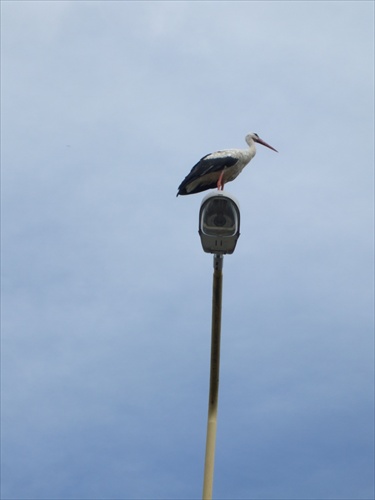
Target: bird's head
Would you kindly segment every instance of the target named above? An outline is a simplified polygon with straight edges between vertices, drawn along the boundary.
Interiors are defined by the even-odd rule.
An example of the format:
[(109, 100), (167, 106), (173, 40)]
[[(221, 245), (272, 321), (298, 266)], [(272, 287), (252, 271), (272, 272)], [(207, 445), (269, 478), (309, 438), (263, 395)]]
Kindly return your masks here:
[(257, 133), (249, 133), (246, 137), (245, 139), (248, 145), (250, 146), (255, 142), (261, 144), (266, 147), (276, 152), (278, 152), (276, 149), (271, 146), (261, 139)]

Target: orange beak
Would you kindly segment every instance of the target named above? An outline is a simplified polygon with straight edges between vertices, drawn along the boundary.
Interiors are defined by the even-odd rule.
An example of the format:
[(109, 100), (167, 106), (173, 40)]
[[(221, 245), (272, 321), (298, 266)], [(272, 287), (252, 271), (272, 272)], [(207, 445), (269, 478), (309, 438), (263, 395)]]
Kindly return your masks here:
[(263, 146), (267, 147), (272, 150), (276, 152), (279, 152), (276, 149), (271, 146), (261, 139), (259, 138), (254, 138), (254, 141), (258, 143), (263, 145)]

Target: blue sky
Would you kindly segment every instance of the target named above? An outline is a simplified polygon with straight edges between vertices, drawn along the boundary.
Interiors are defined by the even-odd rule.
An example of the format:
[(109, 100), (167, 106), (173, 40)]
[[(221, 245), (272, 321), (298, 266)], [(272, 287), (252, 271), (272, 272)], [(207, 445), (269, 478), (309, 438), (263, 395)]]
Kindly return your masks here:
[(197, 231), (201, 194), (175, 198), (179, 183), (202, 156), (217, 149), (244, 147), (247, 132), (256, 132), (280, 152), (258, 147), (257, 155), (239, 177), (225, 188), (238, 199), (241, 207), (241, 235), (234, 255), (225, 257), (221, 373), (214, 492), (214, 499), (370, 500), (374, 494), (373, 204), (374, 200), (374, 3), (360, 2), (220, 2), (2, 1), (2, 22), (2, 497), (7, 500), (114, 499), (195, 499), (201, 497), (207, 411), (210, 342), (212, 257), (202, 251)]

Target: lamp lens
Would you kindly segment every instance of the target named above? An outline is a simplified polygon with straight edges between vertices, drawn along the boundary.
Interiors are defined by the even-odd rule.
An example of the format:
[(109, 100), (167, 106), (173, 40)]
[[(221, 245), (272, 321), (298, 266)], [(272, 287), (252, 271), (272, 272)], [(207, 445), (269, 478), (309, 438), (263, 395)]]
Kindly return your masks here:
[(207, 202), (202, 211), (202, 222), (201, 226), (204, 233), (208, 235), (214, 235), (231, 236), (236, 233), (238, 226), (238, 216), (232, 203), (226, 199), (212, 199)]
[(214, 221), (213, 221), (215, 225), (221, 227), (226, 225), (227, 220), (225, 216), (221, 213), (219, 213), (214, 219)]

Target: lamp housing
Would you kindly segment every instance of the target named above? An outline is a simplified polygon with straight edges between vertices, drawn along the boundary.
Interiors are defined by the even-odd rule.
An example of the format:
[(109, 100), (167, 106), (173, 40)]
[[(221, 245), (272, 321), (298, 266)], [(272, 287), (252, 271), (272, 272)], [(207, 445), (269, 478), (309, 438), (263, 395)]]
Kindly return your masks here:
[(199, 233), (203, 249), (206, 253), (221, 254), (230, 254), (234, 252), (237, 241), (240, 235), (240, 213), (238, 201), (231, 195), (222, 191), (216, 191), (207, 195), (202, 201), (199, 213)]

